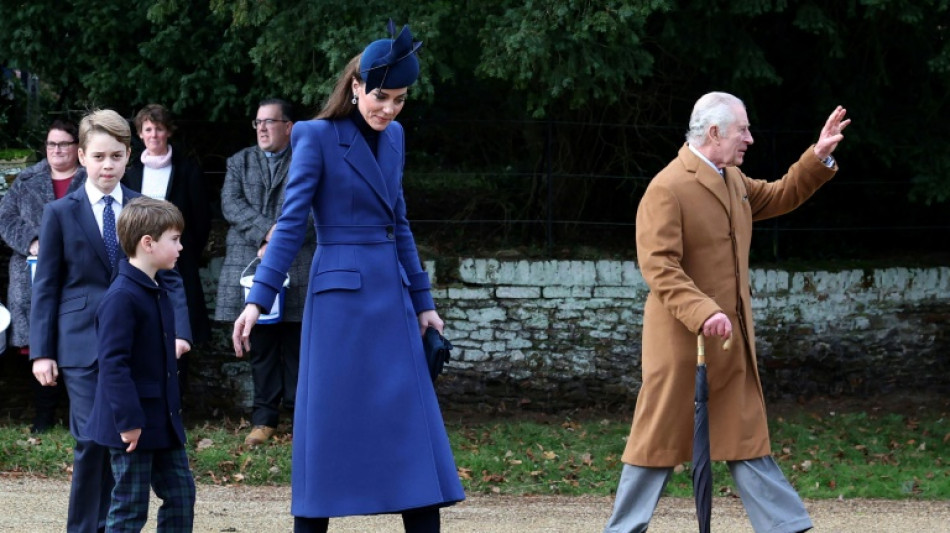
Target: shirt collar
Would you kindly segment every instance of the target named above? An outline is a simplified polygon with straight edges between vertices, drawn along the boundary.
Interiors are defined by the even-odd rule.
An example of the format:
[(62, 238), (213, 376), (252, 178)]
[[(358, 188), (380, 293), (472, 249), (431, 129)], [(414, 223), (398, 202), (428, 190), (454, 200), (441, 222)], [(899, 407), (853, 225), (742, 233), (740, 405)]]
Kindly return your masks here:
[[(90, 182), (92, 181), (87, 179), (84, 183), (85, 191), (90, 202), (93, 205), (97, 204), (105, 195)], [(123, 205), (122, 185), (117, 184), (116, 188), (109, 194), (119, 205)]]
[(714, 164), (705, 156), (694, 147), (691, 143), (687, 143), (689, 149), (703, 161), (715, 170), (715, 171), (721, 175), (724, 175), (724, 170), (719, 168)]
[(279, 157), (283, 156), (289, 147), (289, 144), (288, 146), (284, 148), (284, 149), (277, 152), (272, 152), (264, 151), (265, 157), (268, 158), (272, 158)]

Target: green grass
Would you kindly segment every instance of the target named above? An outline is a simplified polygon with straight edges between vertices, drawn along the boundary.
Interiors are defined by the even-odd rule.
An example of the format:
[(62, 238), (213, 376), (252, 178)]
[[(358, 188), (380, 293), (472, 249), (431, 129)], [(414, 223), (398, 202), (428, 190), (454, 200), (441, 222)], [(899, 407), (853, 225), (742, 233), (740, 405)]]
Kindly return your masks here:
[[(771, 420), (773, 454), (789, 479), (804, 498), (950, 499), (950, 473), (944, 457), (950, 457), (950, 422), (940, 414), (913, 416), (868, 413), (819, 414), (801, 413)], [(469, 493), (593, 495), (609, 495), (615, 489), (621, 466), (620, 459), (629, 427), (628, 419), (580, 419), (546, 416), (525, 420), (513, 419), (466, 422), (464, 415), (451, 418), (447, 426), (461, 477)], [(282, 426), (275, 441), (250, 450), (243, 444), (247, 424), (224, 421), (189, 428), (189, 453), (198, 483), (264, 485), (290, 483), (290, 436)], [(0, 425), (0, 472), (63, 478), (69, 474), (72, 440), (65, 428), (58, 428), (37, 438), (30, 435), (26, 426)], [(667, 491), (670, 496), (692, 495), (688, 463), (677, 467)], [(724, 463), (714, 463), (715, 494), (724, 495), (736, 491)]]

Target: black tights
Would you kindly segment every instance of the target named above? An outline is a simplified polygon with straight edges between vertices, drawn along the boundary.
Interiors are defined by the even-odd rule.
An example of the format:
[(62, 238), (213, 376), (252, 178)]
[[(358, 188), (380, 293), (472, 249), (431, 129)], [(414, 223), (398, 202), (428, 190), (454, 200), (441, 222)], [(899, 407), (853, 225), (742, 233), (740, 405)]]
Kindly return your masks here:
[[(419, 509), (407, 511), (402, 513), (402, 517), (406, 533), (440, 533), (440, 516), (438, 507), (427, 507)], [(294, 517), (294, 533), (327, 533), (329, 522), (329, 518), (318, 518)]]

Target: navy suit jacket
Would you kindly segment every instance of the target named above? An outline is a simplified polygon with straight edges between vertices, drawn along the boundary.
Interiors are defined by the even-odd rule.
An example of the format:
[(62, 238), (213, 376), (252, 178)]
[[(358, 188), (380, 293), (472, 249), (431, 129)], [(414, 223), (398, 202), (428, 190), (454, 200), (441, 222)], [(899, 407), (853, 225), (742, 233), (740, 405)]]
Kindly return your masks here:
[[(113, 278), (114, 266), (110, 264), (103, 240), (84, 187), (75, 191), (45, 206), (39, 233), (40, 250), (34, 279), (30, 320), (30, 359), (53, 358), (60, 367), (88, 367), (95, 364), (97, 357), (97, 343), (94, 322), (97, 309)], [(160, 275), (169, 288), (175, 311), (175, 333), (177, 337), (192, 342), (187, 305), (180, 275), (173, 271), (162, 271)], [(140, 194), (122, 186), (123, 200), (127, 202)], [(126, 258), (120, 248), (120, 258)]]
[(100, 445), (116, 448), (126, 448), (120, 437), (120, 432), (142, 428), (137, 449), (151, 450), (181, 447), (185, 442), (174, 340), (174, 313), (166, 287), (157, 284), (143, 272), (122, 259), (118, 266), (118, 273), (99, 307), (96, 319), (99, 371), (94, 406), (87, 427), (89, 435)]

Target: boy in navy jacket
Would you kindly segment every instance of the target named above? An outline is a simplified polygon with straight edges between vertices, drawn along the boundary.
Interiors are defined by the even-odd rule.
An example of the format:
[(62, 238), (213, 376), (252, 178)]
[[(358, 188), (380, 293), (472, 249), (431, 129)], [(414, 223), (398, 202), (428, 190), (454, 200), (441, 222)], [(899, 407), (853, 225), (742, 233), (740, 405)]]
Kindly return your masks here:
[(194, 517), (195, 485), (186, 454), (175, 346), (175, 318), (168, 287), (155, 274), (173, 268), (181, 250), (180, 238), (184, 223), (181, 212), (170, 202), (138, 196), (122, 210), (117, 223), (118, 242), (129, 259), (120, 261), (117, 275), (98, 308), (96, 319), (99, 370), (98, 383), (89, 429), (96, 442), (108, 448), (115, 485), (107, 518), (106, 531), (140, 531), (146, 523), (151, 488), (163, 502), (158, 514), (158, 531), (192, 531)]

